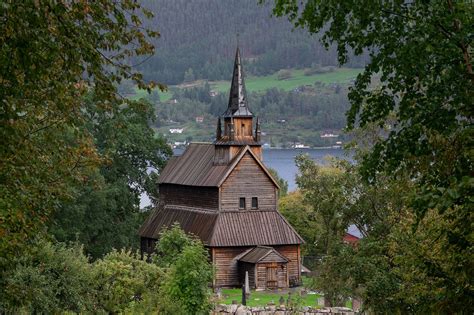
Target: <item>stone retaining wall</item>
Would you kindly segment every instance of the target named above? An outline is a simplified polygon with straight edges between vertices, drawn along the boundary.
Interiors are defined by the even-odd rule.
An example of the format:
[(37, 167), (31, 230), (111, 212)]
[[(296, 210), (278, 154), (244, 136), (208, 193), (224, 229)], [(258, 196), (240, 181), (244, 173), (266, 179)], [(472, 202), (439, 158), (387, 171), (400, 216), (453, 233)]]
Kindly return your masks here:
[(295, 310), (289, 309), (284, 306), (276, 306), (254, 307), (249, 307), (236, 304), (228, 305), (221, 304), (216, 306), (214, 310), (211, 313), (211, 315), (231, 314), (238, 315), (304, 315), (327, 314), (335, 314), (354, 315), (358, 313), (349, 308), (343, 307), (326, 307), (319, 309), (308, 307), (302, 307), (301, 310)]

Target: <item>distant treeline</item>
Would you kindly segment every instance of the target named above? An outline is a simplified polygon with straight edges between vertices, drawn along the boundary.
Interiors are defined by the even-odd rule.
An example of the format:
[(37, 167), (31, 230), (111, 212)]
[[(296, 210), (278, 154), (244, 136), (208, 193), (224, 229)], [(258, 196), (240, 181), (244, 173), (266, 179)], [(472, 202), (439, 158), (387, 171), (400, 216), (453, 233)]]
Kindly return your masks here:
[[(315, 64), (334, 66), (338, 64), (336, 51), (333, 47), (327, 51), (319, 42), (317, 36), (311, 36), (300, 30), (295, 30), (287, 20), (271, 17), (271, 8), (267, 5), (258, 6), (254, 0), (230, 1), (206, 0), (186, 1), (188, 0), (160, 1), (143, 0), (143, 5), (156, 13), (152, 21), (147, 21), (148, 26), (156, 27), (162, 35), (153, 41), (157, 49), (155, 55), (146, 60), (131, 60), (143, 74), (145, 79), (157, 81), (172, 85), (196, 79), (221, 80), (228, 79), (231, 72), (238, 34), (247, 74), (262, 75), (270, 74), (280, 69), (289, 68), (305, 68)], [(353, 57), (346, 66), (351, 67), (362, 67), (366, 61), (366, 57)]]
[[(340, 85), (321, 86), (311, 94), (295, 91), (288, 92), (274, 88), (261, 93), (249, 93), (248, 97), (252, 112), (264, 122), (271, 123), (283, 120), (287, 121), (296, 120), (302, 124), (302, 128), (315, 130), (334, 129), (342, 129), (345, 125), (345, 113), (349, 105), (345, 88)], [(157, 125), (166, 124), (166, 121), (184, 122), (194, 120), (195, 116), (210, 114), (216, 118), (221, 115), (228, 100), (228, 93), (221, 93), (213, 97), (209, 97), (209, 85), (187, 89), (177, 89), (172, 96), (179, 103), (175, 104), (161, 104), (157, 106)]]
[[(263, 132), (268, 135), (263, 140), (271, 141), (276, 145), (285, 145), (285, 143), (302, 142), (311, 145), (326, 145), (325, 141), (315, 136), (317, 132), (338, 131), (345, 127), (345, 113), (349, 107), (347, 96), (347, 85), (319, 83), (311, 87), (302, 88), (291, 91), (286, 91), (274, 88), (261, 92), (248, 93), (248, 99), (252, 112), (258, 117), (263, 125)], [(160, 102), (151, 95), (147, 99), (155, 104), (157, 120), (154, 125), (159, 128), (170, 125), (181, 126), (186, 123), (193, 122), (197, 116), (204, 116), (206, 122), (212, 121), (211, 125), (203, 124), (202, 129), (207, 125), (209, 137), (214, 137), (215, 123), (224, 110), (228, 99), (228, 93), (220, 93), (212, 97), (210, 95), (210, 85), (206, 83), (202, 86), (186, 89), (176, 89), (173, 94), (172, 101)], [(202, 139), (191, 138), (187, 140), (207, 141), (212, 139)]]

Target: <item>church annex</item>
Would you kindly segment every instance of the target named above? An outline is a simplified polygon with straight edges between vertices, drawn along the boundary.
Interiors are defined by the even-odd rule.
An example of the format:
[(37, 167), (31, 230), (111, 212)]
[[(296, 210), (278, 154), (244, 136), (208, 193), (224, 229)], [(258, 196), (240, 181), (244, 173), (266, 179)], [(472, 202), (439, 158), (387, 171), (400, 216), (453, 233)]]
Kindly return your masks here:
[(213, 287), (232, 287), (241, 286), (247, 270), (251, 287), (260, 289), (271, 288), (284, 288), (301, 283), (301, 263), (300, 246), (304, 241), (278, 211), (278, 185), (263, 164), (259, 121), (253, 122), (253, 115), (248, 107), (239, 49), (237, 49), (227, 110), (222, 114), (223, 126), (219, 117), (216, 133), (216, 140), (212, 143), (191, 143), (182, 155), (171, 158), (159, 177), (159, 187), (160, 199), (159, 204), (139, 230), (142, 253), (151, 253), (161, 230), (177, 222), (185, 232), (193, 234), (200, 238), (207, 248), (216, 271)]

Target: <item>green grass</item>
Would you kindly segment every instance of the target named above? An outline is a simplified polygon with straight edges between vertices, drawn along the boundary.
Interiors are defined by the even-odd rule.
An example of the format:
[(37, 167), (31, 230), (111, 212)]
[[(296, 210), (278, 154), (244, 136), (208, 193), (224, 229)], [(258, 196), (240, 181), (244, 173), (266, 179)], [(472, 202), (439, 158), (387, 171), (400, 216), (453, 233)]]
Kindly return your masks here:
[[(303, 85), (313, 85), (316, 81), (328, 84), (333, 83), (348, 83), (351, 79), (355, 79), (358, 74), (362, 72), (362, 69), (344, 68), (337, 68), (332, 72), (304, 76), (304, 69), (292, 70), (292, 78), (285, 80), (278, 80), (277, 73), (266, 76), (251, 76), (246, 78), (246, 88), (248, 92), (259, 92), (274, 88), (282, 89), (286, 91), (292, 90)], [(224, 93), (228, 92), (230, 85), (230, 81), (209, 81), (212, 89)], [(182, 88), (194, 85), (189, 83), (185, 85), (169, 86), (168, 92), (160, 92), (160, 101), (166, 101), (171, 99), (172, 96), (171, 87)], [(135, 94), (129, 98), (136, 100), (147, 96), (147, 91), (135, 88)], [(203, 84), (205, 81), (196, 81), (196, 83)]]
[[(130, 99), (135, 100), (137, 100), (141, 98), (145, 98), (148, 96), (148, 92), (145, 90), (140, 89), (137, 87), (135, 87), (135, 95), (131, 96)], [(166, 101), (170, 100), (172, 96), (172, 92), (168, 89), (167, 91), (163, 92), (162, 92), (157, 89), (157, 90), (159, 93), (160, 97), (160, 101)]]
[[(351, 79), (355, 79), (358, 74), (362, 72), (362, 69), (339, 68), (332, 72), (305, 76), (304, 74), (304, 70), (292, 70), (292, 78), (285, 80), (278, 80), (276, 73), (268, 76), (254, 77), (253, 76), (246, 78), (246, 89), (250, 92), (255, 92), (264, 91), (273, 88), (278, 88), (287, 91), (291, 90), (303, 85), (313, 85), (316, 81), (328, 84), (333, 83), (348, 83)], [(230, 87), (230, 81), (218, 81), (216, 82), (210, 82), (213, 89), (220, 92), (226, 92)]]
[[(282, 296), (285, 300), (285, 304), (288, 297), (288, 292), (256, 291), (252, 291), (250, 297), (247, 301), (247, 306), (265, 306), (269, 303), (272, 302), (277, 305), (279, 304), (279, 300)], [(232, 301), (235, 300), (239, 303), (241, 303), (242, 295), (242, 291), (239, 287), (239, 289), (222, 289), (222, 294), (223, 298), (217, 303), (228, 304), (232, 304)], [(303, 306), (310, 306), (314, 307), (319, 306), (317, 302), (320, 295), (314, 294), (303, 296), (301, 302)], [(296, 299), (296, 292), (292, 294), (292, 299)]]

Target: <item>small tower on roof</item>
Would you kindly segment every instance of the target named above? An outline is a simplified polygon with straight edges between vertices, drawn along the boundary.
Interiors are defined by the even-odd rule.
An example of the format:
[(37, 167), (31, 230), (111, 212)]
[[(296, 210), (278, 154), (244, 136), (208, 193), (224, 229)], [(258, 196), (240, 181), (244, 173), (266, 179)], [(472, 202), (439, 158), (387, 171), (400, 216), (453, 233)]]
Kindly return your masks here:
[(242, 147), (247, 145), (251, 147), (252, 151), (261, 159), (260, 128), (258, 122), (258, 118), (254, 134), (253, 129), (253, 115), (248, 106), (246, 91), (245, 86), (243, 69), (241, 59), (240, 49), (237, 47), (234, 64), (233, 73), (228, 105), (226, 110), (222, 115), (224, 126), (222, 130), (220, 117), (219, 120), (216, 135), (216, 140), (214, 143), (216, 147), (216, 155), (214, 161), (215, 164), (227, 164), (238, 152)]

